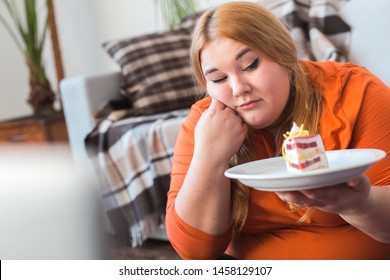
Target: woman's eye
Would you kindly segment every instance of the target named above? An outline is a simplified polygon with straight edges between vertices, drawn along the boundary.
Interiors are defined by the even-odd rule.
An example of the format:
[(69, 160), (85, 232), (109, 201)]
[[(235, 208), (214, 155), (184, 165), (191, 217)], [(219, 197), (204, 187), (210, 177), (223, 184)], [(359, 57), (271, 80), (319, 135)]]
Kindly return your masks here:
[(250, 71), (254, 70), (258, 67), (259, 59), (260, 58), (256, 58), (249, 66), (244, 69), (244, 71)]
[(213, 79), (212, 82), (215, 83), (220, 83), (224, 81), (225, 79), (226, 81), (226, 77), (221, 77), (223, 78)]

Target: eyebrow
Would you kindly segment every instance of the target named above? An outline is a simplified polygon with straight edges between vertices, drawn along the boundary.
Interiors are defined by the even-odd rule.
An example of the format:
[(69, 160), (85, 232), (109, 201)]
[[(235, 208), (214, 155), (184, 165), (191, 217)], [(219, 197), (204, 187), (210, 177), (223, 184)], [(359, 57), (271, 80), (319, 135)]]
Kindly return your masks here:
[(240, 59), (243, 55), (252, 50), (249, 48), (244, 48), (243, 50), (238, 53), (235, 59), (236, 60)]
[[(236, 55), (235, 60), (237, 61), (239, 59), (245, 54), (250, 51), (252, 50), (249, 48), (245, 48), (242, 50)], [(216, 71), (218, 70), (215, 68), (211, 68), (206, 71), (205, 71), (204, 75), (206, 76), (206, 75)]]

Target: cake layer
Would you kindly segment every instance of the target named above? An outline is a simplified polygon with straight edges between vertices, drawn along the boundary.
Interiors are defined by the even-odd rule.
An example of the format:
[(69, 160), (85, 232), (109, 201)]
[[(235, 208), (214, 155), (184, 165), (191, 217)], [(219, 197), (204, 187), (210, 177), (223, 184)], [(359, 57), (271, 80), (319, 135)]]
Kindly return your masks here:
[(321, 168), (325, 168), (329, 166), (328, 165), (324, 147), (320, 135), (316, 134), (315, 135), (299, 137), (295, 137), (291, 139), (286, 139), (284, 145), (284, 155), (286, 160), (287, 166), (288, 171), (299, 172), (309, 170), (313, 170)]

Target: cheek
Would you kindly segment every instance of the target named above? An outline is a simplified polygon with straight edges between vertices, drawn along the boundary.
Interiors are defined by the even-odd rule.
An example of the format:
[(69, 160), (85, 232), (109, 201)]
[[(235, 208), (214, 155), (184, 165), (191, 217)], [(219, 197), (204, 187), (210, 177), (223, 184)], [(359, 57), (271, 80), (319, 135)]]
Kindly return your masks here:
[(207, 91), (209, 95), (213, 98), (218, 100), (225, 104), (230, 104), (230, 102), (232, 98), (232, 94), (230, 94), (230, 91), (228, 87), (224, 85), (220, 84), (208, 84), (207, 87)]
[(284, 88), (282, 90), (279, 86), (278, 88), (275, 88), (273, 92), (276, 93), (276, 92), (279, 94), (275, 94), (270, 97), (271, 99), (271, 101), (270, 102), (274, 117), (274, 121), (276, 121), (280, 116), (284, 110), (288, 101), (289, 95), (289, 91)]
[(279, 73), (279, 75), (274, 77), (280, 77), (277, 79), (275, 79), (268, 85), (270, 90), (266, 91), (273, 94), (270, 94), (270, 98), (279, 105), (284, 108), (288, 99), (290, 90), (290, 81), (289, 76), (285, 73)]
[(278, 102), (279, 103), (284, 103), (288, 100), (289, 92), (289, 86), (288, 84), (284, 84), (279, 82), (280, 83), (275, 83), (270, 91), (270, 92), (274, 93), (273, 94), (269, 96), (274, 99), (274, 101)]

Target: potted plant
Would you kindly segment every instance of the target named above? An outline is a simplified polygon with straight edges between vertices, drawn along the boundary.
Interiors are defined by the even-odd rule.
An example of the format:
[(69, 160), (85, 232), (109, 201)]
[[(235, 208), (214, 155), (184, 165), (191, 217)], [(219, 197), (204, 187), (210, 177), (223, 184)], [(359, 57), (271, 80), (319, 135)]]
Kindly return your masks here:
[(195, 12), (196, 10), (195, 0), (154, 0), (159, 3), (162, 13), (165, 24), (166, 24), (170, 27), (174, 26), (176, 24), (181, 20), (187, 16)]
[[(55, 94), (52, 89), (51, 85), (46, 73), (42, 55), (45, 42), (46, 35), (48, 31), (48, 17), (47, 13), (43, 15), (38, 13), (36, 2), (35, 0), (24, 0), (22, 9), (18, 8), (14, 0), (0, 0), (4, 7), (4, 11), (8, 13), (11, 19), (9, 23), (1, 12), (0, 14), (0, 21), (12, 38), (18, 48), (21, 52), (25, 59), (26, 64), (29, 70), (29, 78), (30, 90), (27, 101), (31, 105), (35, 116), (44, 116), (55, 113), (53, 105), (55, 98)], [(21, 10), (24, 12), (22, 17)], [(39, 19), (39, 16), (44, 17)], [(44, 22), (40, 25), (38, 24)]]

